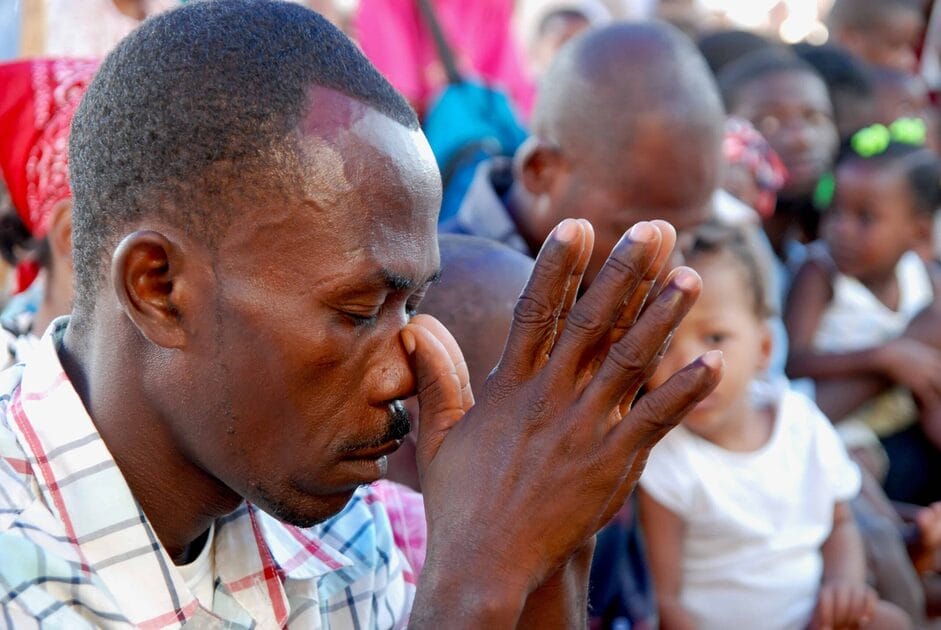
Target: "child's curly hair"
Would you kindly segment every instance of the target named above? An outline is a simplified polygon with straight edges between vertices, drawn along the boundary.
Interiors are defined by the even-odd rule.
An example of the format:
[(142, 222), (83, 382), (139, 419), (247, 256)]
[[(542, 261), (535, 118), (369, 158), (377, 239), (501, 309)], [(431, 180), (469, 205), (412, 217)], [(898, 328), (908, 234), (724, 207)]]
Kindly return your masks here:
[(695, 268), (695, 260), (708, 256), (727, 254), (738, 264), (747, 282), (753, 302), (754, 314), (763, 319), (772, 316), (775, 311), (771, 304), (767, 274), (770, 270), (761, 262), (757, 247), (756, 235), (744, 227), (734, 226), (713, 220), (700, 227), (695, 233), (691, 244), (684, 252), (687, 264)]

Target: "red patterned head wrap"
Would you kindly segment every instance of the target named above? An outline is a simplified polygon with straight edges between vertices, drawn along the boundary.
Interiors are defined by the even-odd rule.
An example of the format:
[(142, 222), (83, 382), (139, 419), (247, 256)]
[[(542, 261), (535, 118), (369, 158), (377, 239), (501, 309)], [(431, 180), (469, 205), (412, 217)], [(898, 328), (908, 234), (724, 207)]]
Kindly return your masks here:
[(759, 195), (755, 210), (764, 218), (771, 216), (774, 211), (778, 192), (784, 184), (787, 173), (786, 169), (779, 157), (766, 140), (747, 120), (731, 116), (726, 123), (723, 150), (726, 159), (729, 163), (744, 167), (752, 177), (759, 191)]
[[(99, 61), (71, 59), (39, 59), (0, 64), (0, 168), (16, 212), (29, 232), (38, 240), (46, 236), (51, 210), (61, 201), (71, 197), (68, 181), (68, 134), (73, 114), (98, 66)], [(34, 262), (23, 262), (17, 268), (17, 292), (26, 289), (39, 271)]]

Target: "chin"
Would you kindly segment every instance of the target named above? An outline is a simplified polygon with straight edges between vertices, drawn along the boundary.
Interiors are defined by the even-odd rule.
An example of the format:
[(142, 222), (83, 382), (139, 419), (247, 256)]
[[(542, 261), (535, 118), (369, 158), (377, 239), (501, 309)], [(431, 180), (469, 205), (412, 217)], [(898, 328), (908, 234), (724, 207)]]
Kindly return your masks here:
[(355, 488), (350, 490), (327, 496), (310, 495), (293, 491), (289, 492), (290, 497), (276, 497), (263, 491), (258, 499), (252, 501), (255, 505), (276, 519), (286, 524), (301, 528), (309, 528), (321, 523), (341, 512), (353, 496)]

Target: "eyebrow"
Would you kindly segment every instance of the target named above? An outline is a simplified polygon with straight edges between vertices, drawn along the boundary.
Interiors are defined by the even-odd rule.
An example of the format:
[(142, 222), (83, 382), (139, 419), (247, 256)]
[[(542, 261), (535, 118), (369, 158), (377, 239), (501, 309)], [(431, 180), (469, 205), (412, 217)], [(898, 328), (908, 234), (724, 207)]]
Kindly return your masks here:
[(416, 287), (434, 283), (440, 279), (441, 275), (440, 269), (436, 271), (423, 282), (419, 283), (412, 279), (398, 274), (388, 269), (381, 269), (380, 275), (384, 284), (392, 291), (400, 292), (414, 289)]

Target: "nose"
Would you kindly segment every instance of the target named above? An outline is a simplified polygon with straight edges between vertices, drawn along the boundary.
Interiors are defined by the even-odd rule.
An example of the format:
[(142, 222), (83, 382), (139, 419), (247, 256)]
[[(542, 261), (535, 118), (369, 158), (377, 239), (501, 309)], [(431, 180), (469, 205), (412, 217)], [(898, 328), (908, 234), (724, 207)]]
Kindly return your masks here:
[(368, 377), (371, 381), (370, 386), (370, 403), (379, 406), (397, 400), (403, 400), (415, 394), (416, 381), (410, 358), (406, 352), (397, 330), (393, 335), (376, 349)]
[(802, 121), (795, 121), (786, 127), (785, 134), (785, 141), (790, 150), (799, 152), (805, 151), (812, 146), (814, 139), (814, 131), (811, 126)]

